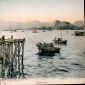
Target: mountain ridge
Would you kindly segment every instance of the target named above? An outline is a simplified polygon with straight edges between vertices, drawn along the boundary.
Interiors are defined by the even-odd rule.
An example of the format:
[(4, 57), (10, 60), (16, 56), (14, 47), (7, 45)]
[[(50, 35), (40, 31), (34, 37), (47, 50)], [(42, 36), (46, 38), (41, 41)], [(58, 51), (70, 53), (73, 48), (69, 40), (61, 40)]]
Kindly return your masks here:
[(28, 29), (35, 28), (39, 28), (39, 29), (43, 27), (54, 27), (56, 22), (56, 25), (57, 23), (56, 28), (62, 27), (69, 24), (69, 25), (73, 25), (78, 27), (82, 27), (84, 25), (84, 21), (80, 20), (81, 21), (77, 21), (73, 23), (72, 23), (65, 21), (56, 20), (52, 22), (41, 22), (37, 20), (35, 20), (31, 22), (21, 23), (22, 22), (8, 21), (0, 20), (0, 29), (5, 30), (19, 29)]

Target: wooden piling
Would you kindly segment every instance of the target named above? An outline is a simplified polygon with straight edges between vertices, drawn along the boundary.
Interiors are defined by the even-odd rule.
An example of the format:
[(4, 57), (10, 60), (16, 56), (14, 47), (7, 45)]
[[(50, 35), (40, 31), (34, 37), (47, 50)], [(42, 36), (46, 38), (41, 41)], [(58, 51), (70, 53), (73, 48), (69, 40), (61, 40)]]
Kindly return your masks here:
[(25, 39), (16, 39), (10, 38), (12, 39), (6, 39), (3, 41), (4, 40), (0, 40), (0, 60), (1, 64), (0, 62), (1, 66), (1, 70), (0, 73), (1, 71), (0, 76), (2, 77), (15, 78), (16, 77), (21, 78), (19, 77), (24, 77), (24, 65), (23, 61), (24, 53), (24, 47)]

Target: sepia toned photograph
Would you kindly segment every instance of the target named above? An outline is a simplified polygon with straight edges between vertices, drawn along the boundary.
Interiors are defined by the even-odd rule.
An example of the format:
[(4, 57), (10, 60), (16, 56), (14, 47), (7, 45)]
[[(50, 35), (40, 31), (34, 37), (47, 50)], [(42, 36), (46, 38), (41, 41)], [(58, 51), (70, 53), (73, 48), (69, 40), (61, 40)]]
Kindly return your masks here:
[(84, 11), (84, 0), (0, 0), (0, 85), (40, 85), (61, 84), (85, 84), (85, 32)]

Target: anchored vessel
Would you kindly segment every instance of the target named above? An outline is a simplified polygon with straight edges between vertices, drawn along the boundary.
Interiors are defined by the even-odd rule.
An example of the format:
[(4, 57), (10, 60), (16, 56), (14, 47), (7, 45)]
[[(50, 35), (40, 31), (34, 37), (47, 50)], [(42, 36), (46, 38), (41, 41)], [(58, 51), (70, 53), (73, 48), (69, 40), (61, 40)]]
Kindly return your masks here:
[(62, 44), (67, 45), (67, 40), (63, 40), (62, 38), (58, 38), (57, 40), (56, 38), (52, 41), (54, 41), (54, 43), (58, 44)]
[(17, 78), (24, 77), (24, 66), (23, 62), (24, 50), (24, 46), (25, 38), (23, 39), (15, 39), (9, 38), (11, 39), (0, 39), (0, 77), (12, 78), (19, 77)]
[(83, 31), (76, 31), (73, 33), (77, 36), (84, 36), (85, 34)]
[(38, 43), (37, 45), (39, 52), (40, 55), (54, 55), (56, 53), (60, 53), (60, 48), (59, 47), (55, 47), (54, 48), (53, 43)]

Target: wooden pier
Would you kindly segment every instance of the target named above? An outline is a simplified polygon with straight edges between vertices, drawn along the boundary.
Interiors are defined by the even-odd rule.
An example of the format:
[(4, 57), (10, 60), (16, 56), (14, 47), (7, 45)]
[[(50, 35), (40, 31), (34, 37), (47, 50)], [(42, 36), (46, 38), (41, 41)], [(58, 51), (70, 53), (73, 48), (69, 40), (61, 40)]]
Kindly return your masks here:
[(10, 38), (8, 39), (3, 39), (5, 40), (0, 39), (0, 77), (5, 78), (19, 78), (24, 77), (24, 66), (23, 62), (24, 52), (24, 48), (25, 38), (23, 39), (16, 39)]

